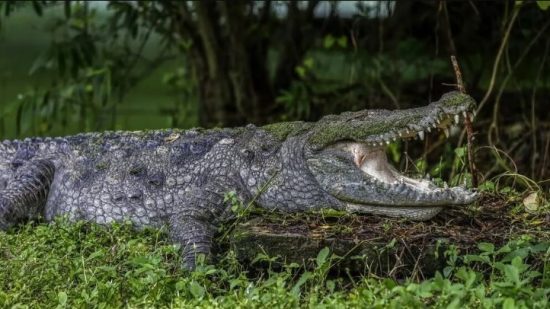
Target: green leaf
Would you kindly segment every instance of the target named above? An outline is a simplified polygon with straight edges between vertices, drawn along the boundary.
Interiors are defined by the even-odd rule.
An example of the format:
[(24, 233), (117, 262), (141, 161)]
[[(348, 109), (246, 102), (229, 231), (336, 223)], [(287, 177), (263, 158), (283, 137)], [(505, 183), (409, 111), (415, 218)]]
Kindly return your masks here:
[(177, 291), (181, 291), (184, 290), (185, 286), (187, 285), (187, 281), (179, 280), (181, 281), (178, 281), (175, 285), (175, 287)]
[(550, 1), (544, 1), (538, 0), (540, 1), (536, 1), (536, 2), (538, 6), (541, 10), (547, 10), (550, 6)]
[(300, 78), (304, 78), (306, 73), (306, 71), (304, 67), (300, 66), (297, 66), (295, 70), (298, 75)]
[(464, 147), (459, 147), (454, 150), (454, 151), (457, 156), (458, 157), (462, 158), (465, 157), (466, 152), (466, 148)]
[(463, 256), (464, 263), (478, 262), (482, 262), (488, 264), (492, 263), (491, 262), (490, 258), (486, 255), (467, 255)]
[(64, 306), (65, 306), (68, 298), (66, 293), (62, 291), (60, 293), (59, 291), (57, 296), (59, 305)]
[(190, 292), (194, 297), (199, 299), (203, 297), (205, 292), (204, 288), (199, 284), (195, 281), (191, 281), (189, 285), (189, 290)]
[(519, 270), (517, 267), (510, 265), (505, 265), (502, 267), (506, 280), (506, 281), (511, 282), (517, 285), (520, 283), (520, 277)]
[(503, 309), (512, 309), (516, 308), (515, 306), (515, 302), (513, 298), (506, 298), (503, 303), (502, 306)]
[(320, 267), (324, 265), (329, 255), (330, 251), (328, 247), (325, 247), (319, 252), (316, 258), (316, 261), (317, 267)]
[(452, 302), (448, 304), (446, 308), (448, 309), (461, 308), (460, 299), (461, 298), (456, 297), (451, 301)]
[(348, 41), (347, 37), (345, 36), (340, 36), (342, 37), (338, 38), (337, 43), (340, 47), (345, 48), (347, 47)]
[(291, 293), (296, 296), (299, 296), (301, 286), (308, 280), (313, 277), (312, 273), (307, 271), (303, 273), (297, 282), (293, 287), (291, 290)]
[(479, 186), (479, 190), (484, 191), (494, 191), (496, 187), (494, 182), (487, 180), (489, 181), (486, 181)]
[(303, 62), (304, 67), (310, 69), (313, 67), (314, 63), (314, 59), (311, 57), (307, 57), (309, 58), (306, 58)]
[(335, 288), (335, 282), (332, 280), (327, 280), (326, 282), (326, 286), (327, 290), (331, 293), (333, 293)]
[(478, 247), (481, 251), (489, 253), (493, 253), (495, 248), (493, 244), (484, 242), (478, 244)]
[(325, 36), (323, 44), (324, 48), (331, 48), (334, 44), (336, 40), (335, 39), (332, 35), (328, 34), (330, 35)]

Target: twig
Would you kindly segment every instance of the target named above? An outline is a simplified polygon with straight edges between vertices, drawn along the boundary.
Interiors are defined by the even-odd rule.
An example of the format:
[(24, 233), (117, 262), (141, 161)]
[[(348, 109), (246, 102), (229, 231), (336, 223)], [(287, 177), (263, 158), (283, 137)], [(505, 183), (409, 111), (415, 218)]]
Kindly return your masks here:
[(513, 25), (518, 15), (521, 8), (521, 4), (517, 4), (515, 8), (512, 16), (509, 22), (500, 46), (495, 59), (492, 72), (490, 81), (489, 86), (485, 95), (479, 104), (476, 112), (478, 113), (483, 107), (486, 103), (491, 94), (495, 84), (496, 76), (501, 58), (506, 45), (507, 45), (511, 31)]
[(451, 55), (451, 60), (455, 74), (457, 81), (457, 89), (462, 93), (466, 93), (466, 90), (463, 81), (461, 72), (457, 61), (455, 55)]
[[(472, 176), (472, 183), (473, 187), (478, 187), (478, 175), (477, 170), (475, 165), (475, 161), (473, 147), (473, 129), (470, 117), (465, 117), (464, 122), (467, 134), (467, 148), (469, 168), (470, 172)], [(462, 79), (462, 74), (459, 66), (455, 56), (451, 54), (451, 60), (455, 74), (457, 82), (457, 89), (462, 93), (467, 93)]]
[(383, 91), (391, 100), (396, 109), (400, 109), (400, 105), (398, 100), (396, 97), (388, 87), (384, 81), (383, 80), (381, 76), (378, 76), (378, 80), (381, 87)]
[[(488, 132), (488, 140), (491, 145), (495, 143), (492, 138), (492, 134), (494, 131), (494, 137), (495, 135), (497, 144), (499, 140), (499, 130), (498, 119), (500, 108), (500, 100), (508, 82), (512, 79), (514, 72), (519, 66), (522, 62), (524, 58), (528, 55), (531, 49), (541, 36), (545, 33), (547, 29), (550, 25), (550, 21), (543, 25), (538, 32), (524, 48), (521, 54), (513, 65), (507, 61), (508, 73), (502, 82), (499, 90), (495, 98), (493, 109), (492, 123), (490, 124)], [(544, 65), (544, 59), (540, 68), (541, 70)], [(535, 81), (535, 89), (537, 84)], [(547, 52), (545, 50), (545, 57)], [(539, 72), (540, 75), (540, 69)]]

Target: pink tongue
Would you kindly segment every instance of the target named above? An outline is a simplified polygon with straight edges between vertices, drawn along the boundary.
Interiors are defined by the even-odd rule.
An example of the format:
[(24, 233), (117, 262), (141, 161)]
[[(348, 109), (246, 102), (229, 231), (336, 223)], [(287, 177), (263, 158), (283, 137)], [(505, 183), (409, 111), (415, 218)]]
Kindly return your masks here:
[(364, 172), (376, 178), (381, 181), (388, 183), (393, 183), (397, 181), (395, 174), (392, 170), (388, 162), (384, 147), (373, 147), (362, 144), (353, 144), (350, 149), (354, 157), (354, 161), (359, 168)]
[(349, 151), (353, 154), (355, 164), (365, 173), (376, 178), (377, 180), (391, 184), (398, 182), (405, 183), (419, 190), (432, 191), (438, 187), (428, 180), (416, 179), (410, 178), (400, 174), (388, 161), (384, 147), (373, 147), (358, 143), (344, 145), (344, 149)]
[(362, 165), (360, 167), (362, 171), (370, 175), (375, 177), (380, 180), (387, 183), (393, 183), (397, 181), (397, 180), (387, 160), (387, 157), (384, 150), (380, 149), (376, 149), (365, 155)]

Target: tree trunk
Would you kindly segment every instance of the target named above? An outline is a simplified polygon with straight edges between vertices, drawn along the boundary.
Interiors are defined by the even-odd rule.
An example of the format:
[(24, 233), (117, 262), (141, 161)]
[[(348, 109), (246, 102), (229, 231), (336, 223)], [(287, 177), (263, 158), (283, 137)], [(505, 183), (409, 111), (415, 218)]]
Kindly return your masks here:
[[(234, 126), (252, 123), (260, 125), (273, 120), (277, 114), (275, 99), (282, 89), (287, 89), (295, 75), (295, 67), (300, 64), (305, 53), (314, 41), (314, 37), (303, 34), (312, 32), (313, 13), (318, 1), (310, 1), (303, 10), (294, 2), (287, 3), (288, 16), (282, 18), (273, 16), (271, 1), (257, 2), (244, 0), (227, 2), (221, 1), (205, 0), (196, 2), (186, 1), (178, 2), (176, 11), (178, 16), (174, 29), (182, 39), (190, 39), (192, 43), (187, 53), (187, 62), (198, 85), (199, 117), (199, 124), (204, 127), (225, 126)], [(273, 51), (277, 59), (273, 72), (269, 71), (268, 51)], [(169, 7), (173, 4), (165, 4)]]
[(267, 115), (274, 105), (274, 97), (271, 90), (267, 68), (266, 49), (257, 38), (253, 38), (254, 32), (250, 36), (249, 21), (245, 15), (246, 2), (232, 2), (230, 6), (226, 2), (203, 1), (193, 2), (196, 14), (196, 24), (200, 45), (193, 47), (199, 50), (189, 59), (197, 78), (199, 90), (199, 120), (201, 125), (206, 127), (219, 126), (234, 126), (249, 123), (260, 124), (264, 122)]

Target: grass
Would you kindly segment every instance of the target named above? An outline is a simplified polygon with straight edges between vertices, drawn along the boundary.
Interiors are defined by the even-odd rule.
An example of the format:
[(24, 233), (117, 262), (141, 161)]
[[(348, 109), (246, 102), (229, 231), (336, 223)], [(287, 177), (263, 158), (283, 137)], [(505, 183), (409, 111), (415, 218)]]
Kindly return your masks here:
[(329, 272), (334, 258), (326, 248), (321, 251), (313, 263), (317, 266), (311, 270), (305, 270), (296, 263), (288, 264), (280, 270), (267, 269), (254, 273), (239, 262), (231, 251), (225, 253), (216, 265), (201, 264), (194, 272), (181, 269), (177, 246), (170, 244), (163, 231), (153, 230), (134, 231), (128, 223), (105, 226), (82, 222), (70, 223), (62, 219), (49, 224), (28, 224), (7, 232), (0, 232), (0, 307), (14, 308), (59, 307), (186, 307), (190, 306), (213, 307), (342, 307), (429, 307), (442, 308), (475, 307), (486, 308), (512, 308), (516, 307), (545, 308), (549, 306), (550, 288), (550, 241), (537, 241), (525, 235), (498, 248), (489, 243), (479, 243), (477, 254), (460, 255), (452, 248), (446, 251), (448, 265), (434, 276), (421, 281), (387, 279), (365, 274), (359, 277), (334, 276)]

